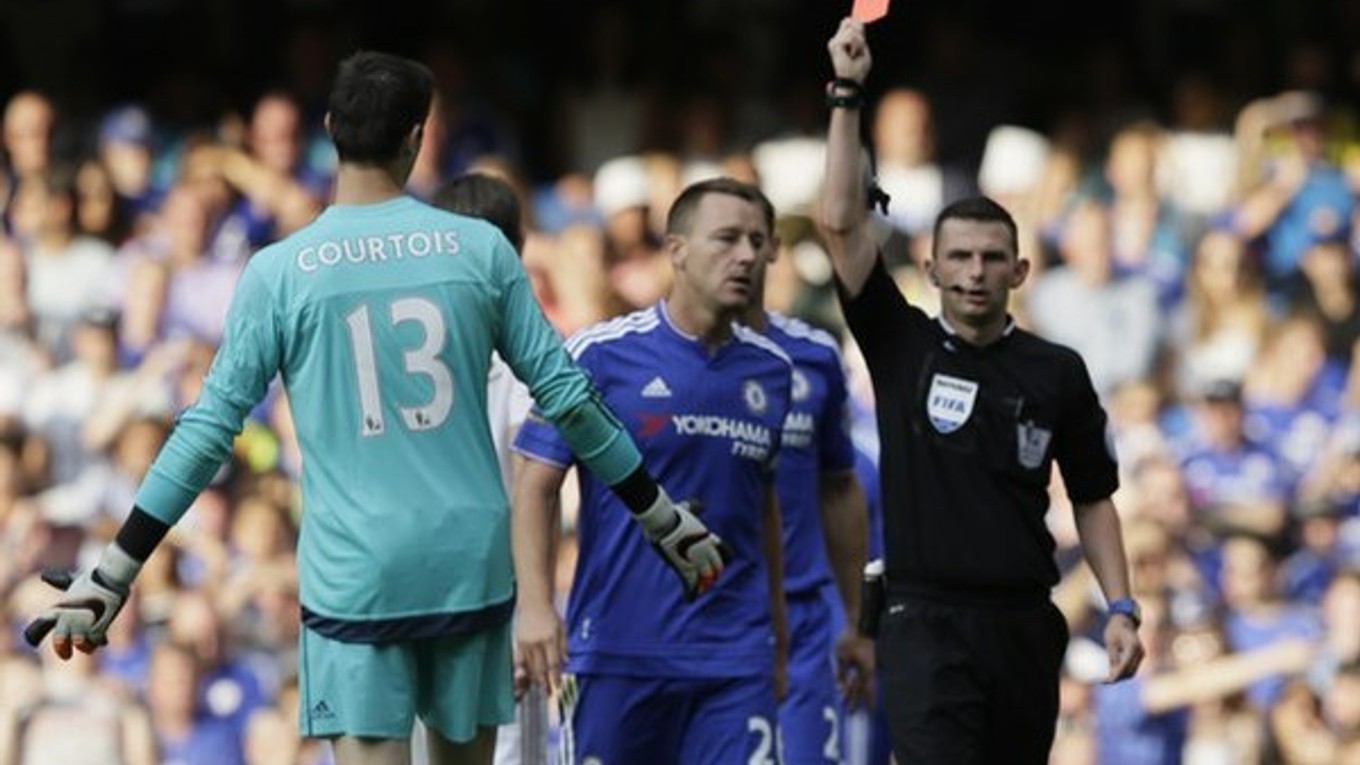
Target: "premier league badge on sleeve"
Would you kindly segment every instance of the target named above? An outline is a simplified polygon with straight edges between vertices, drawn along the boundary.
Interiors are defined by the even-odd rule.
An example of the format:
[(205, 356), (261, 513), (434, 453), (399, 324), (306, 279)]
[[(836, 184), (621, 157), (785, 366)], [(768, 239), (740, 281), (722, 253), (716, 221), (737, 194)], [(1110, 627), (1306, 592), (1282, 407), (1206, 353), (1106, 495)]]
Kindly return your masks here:
[(940, 434), (948, 434), (957, 430), (965, 424), (973, 411), (978, 389), (978, 383), (947, 375), (936, 373), (932, 378), (927, 400), (927, 414), (932, 425)]
[(1027, 469), (1037, 469), (1043, 464), (1053, 432), (1032, 422), (1017, 423), (1018, 453), (1018, 462)]

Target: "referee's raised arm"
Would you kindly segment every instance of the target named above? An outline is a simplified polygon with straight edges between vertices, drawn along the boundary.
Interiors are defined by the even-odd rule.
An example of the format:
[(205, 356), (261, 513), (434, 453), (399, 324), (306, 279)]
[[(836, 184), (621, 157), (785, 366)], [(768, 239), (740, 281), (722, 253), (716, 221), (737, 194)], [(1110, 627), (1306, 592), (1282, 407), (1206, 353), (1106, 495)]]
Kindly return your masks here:
[(866, 166), (861, 159), (860, 130), (860, 112), (863, 105), (863, 85), (872, 64), (863, 23), (847, 17), (827, 44), (835, 77), (827, 86), (827, 101), (830, 111), (826, 151), (826, 162), (821, 201), (821, 224), (838, 280), (848, 296), (853, 297), (859, 294), (878, 257), (877, 249), (869, 232), (866, 202)]

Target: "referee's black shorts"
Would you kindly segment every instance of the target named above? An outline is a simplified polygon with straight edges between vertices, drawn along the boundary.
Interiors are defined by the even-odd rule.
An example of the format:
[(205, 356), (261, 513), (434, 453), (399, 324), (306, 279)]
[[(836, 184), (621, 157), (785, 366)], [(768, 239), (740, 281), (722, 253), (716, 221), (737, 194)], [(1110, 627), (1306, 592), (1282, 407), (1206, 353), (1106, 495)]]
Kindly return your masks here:
[(898, 762), (913, 765), (1046, 765), (1053, 740), (1058, 706), (1059, 673), (1069, 637), (1064, 616), (1047, 598), (1018, 604), (961, 605), (942, 599), (892, 595), (882, 616), (877, 651), (893, 750)]

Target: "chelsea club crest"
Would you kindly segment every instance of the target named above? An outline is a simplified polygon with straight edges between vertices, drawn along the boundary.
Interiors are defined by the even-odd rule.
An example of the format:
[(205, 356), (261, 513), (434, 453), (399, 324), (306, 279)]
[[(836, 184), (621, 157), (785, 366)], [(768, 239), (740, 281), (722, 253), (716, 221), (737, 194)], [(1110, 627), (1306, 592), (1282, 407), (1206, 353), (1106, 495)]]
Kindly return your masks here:
[(749, 379), (743, 383), (742, 392), (745, 405), (752, 414), (761, 415), (766, 411), (768, 404), (767, 394), (757, 380)]

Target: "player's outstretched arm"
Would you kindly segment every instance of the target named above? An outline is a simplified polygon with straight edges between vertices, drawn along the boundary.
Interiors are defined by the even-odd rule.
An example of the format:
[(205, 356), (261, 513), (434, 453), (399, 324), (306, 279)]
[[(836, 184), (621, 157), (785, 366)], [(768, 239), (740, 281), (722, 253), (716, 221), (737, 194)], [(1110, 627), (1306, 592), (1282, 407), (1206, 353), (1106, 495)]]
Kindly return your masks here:
[(574, 459), (579, 460), (603, 483), (609, 486), (639, 524), (642, 532), (661, 558), (679, 576), (686, 600), (692, 600), (712, 586), (721, 574), (725, 563), (722, 541), (696, 517), (687, 503), (675, 503), (643, 466), (636, 445), (609, 410), (592, 394), (581, 399), (577, 407), (557, 416), (550, 426), (537, 416), (530, 417), (517, 436), (515, 448), (527, 457), (550, 463), (568, 464)]
[(863, 23), (847, 17), (827, 44), (835, 79), (830, 86), (831, 106), (827, 139), (825, 172), (821, 200), (821, 224), (837, 277), (842, 287), (852, 296), (858, 295), (877, 260), (877, 251), (868, 228), (868, 212), (866, 202), (867, 167), (862, 157), (860, 135), (863, 86), (871, 67), (871, 58)]
[(57, 602), (32, 621), (24, 631), (25, 640), (35, 648), (51, 633), (53, 651), (63, 660), (70, 659), (73, 649), (90, 654), (107, 643), (106, 630), (124, 606), (132, 585), (146, 559), (168, 531), (169, 526), (138, 508), (134, 509), (114, 540), (106, 547), (97, 566), (72, 578), (69, 574), (43, 574), (44, 581), (65, 592)]
[(699, 521), (687, 503), (675, 503), (642, 465), (641, 456), (629, 435), (594, 395), (588, 395), (575, 408), (559, 415), (551, 425), (535, 414), (528, 419), (516, 437), (515, 449), (530, 459), (564, 466), (578, 459), (610, 488), (626, 507), (646, 538), (662, 559), (679, 577), (686, 600), (692, 600), (712, 586), (721, 574), (725, 563), (722, 541)]
[(143, 563), (220, 468), (251, 409), (261, 400), (278, 371), (282, 354), (281, 333), (275, 321), (272, 289), (268, 278), (252, 260), (235, 286), (223, 336), (197, 401), (178, 416), (174, 430), (163, 446), (138, 489), (133, 509), (95, 568), (72, 578), (66, 574), (45, 576), (46, 581), (65, 592), (55, 605), (42, 613), (25, 630), (25, 639), (35, 647), (51, 632), (54, 653), (66, 660), (74, 649), (89, 653), (105, 644), (107, 628), (122, 608)]
[(555, 605), (555, 549), (560, 520), (560, 490), (566, 474), (564, 469), (548, 463), (516, 456), (511, 522), (512, 545), (517, 588), (515, 626), (517, 682), (522, 672), (526, 685), (517, 684), (517, 694), (527, 689), (527, 683), (536, 683), (549, 692), (557, 687), (566, 654), (565, 628)]
[(724, 543), (697, 518), (688, 502), (674, 503), (664, 490), (640, 466), (627, 479), (611, 487), (632, 510), (646, 537), (664, 561), (679, 576), (686, 599), (692, 601), (712, 587), (724, 569), (727, 555)]
[[(511, 277), (504, 292), (505, 316), (510, 317), (497, 346), (517, 377), (527, 383), (540, 416), (527, 421), (516, 440), (517, 448), (531, 457), (536, 449), (558, 450), (565, 443), (570, 455), (559, 455), (564, 463), (571, 455), (614, 491), (638, 521), (649, 542), (680, 578), (686, 597), (692, 599), (712, 586), (723, 570), (722, 541), (701, 523), (686, 504), (674, 502), (643, 467), (640, 452), (624, 426), (600, 398), (587, 374), (562, 344), (542, 314), (517, 259), (501, 259)], [(537, 432), (538, 444), (522, 450), (525, 434)], [(556, 435), (542, 432), (543, 419), (551, 423)]]

